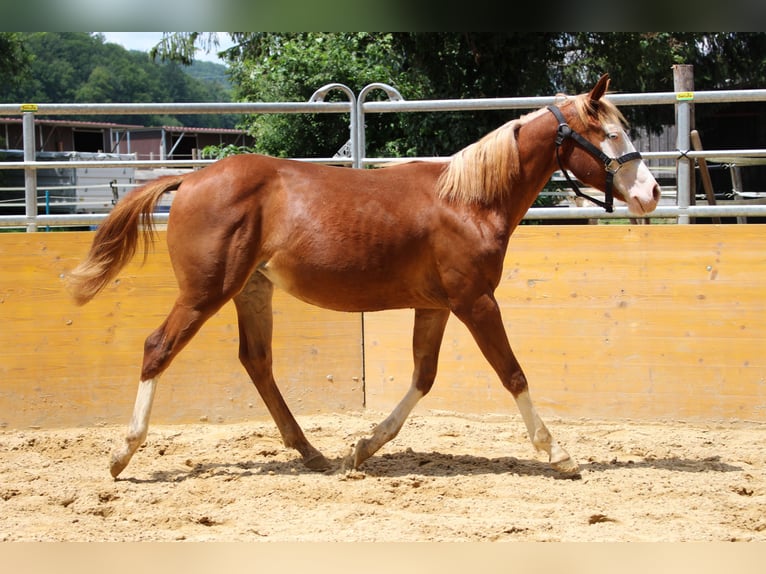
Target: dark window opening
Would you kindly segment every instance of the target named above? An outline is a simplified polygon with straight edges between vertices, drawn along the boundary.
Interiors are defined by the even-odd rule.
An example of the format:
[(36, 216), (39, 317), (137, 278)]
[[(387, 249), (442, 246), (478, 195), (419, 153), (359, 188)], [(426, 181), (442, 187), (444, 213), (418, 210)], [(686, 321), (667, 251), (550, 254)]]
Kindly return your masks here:
[(168, 151), (173, 150), (170, 159), (192, 159), (192, 150), (197, 148), (197, 140), (196, 136), (187, 134), (182, 137), (174, 136), (171, 137), (172, 144)]
[(73, 132), (74, 148), (75, 151), (88, 152), (102, 152), (104, 149), (104, 137), (102, 131), (84, 131), (76, 130)]

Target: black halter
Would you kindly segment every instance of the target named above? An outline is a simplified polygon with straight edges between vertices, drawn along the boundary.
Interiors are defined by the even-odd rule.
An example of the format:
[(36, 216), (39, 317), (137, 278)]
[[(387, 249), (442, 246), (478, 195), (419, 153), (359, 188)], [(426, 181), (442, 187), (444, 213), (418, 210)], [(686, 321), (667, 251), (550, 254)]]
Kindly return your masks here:
[[(556, 155), (559, 166), (569, 184), (577, 196), (587, 199), (603, 208), (608, 212), (613, 212), (613, 178), (615, 173), (626, 163), (633, 160), (640, 160), (642, 155), (638, 152), (630, 152), (618, 158), (611, 158), (571, 128), (567, 123), (563, 115), (556, 106), (548, 106), (548, 110), (556, 117), (559, 122), (556, 139)], [(603, 162), (607, 173), (606, 178), (605, 201), (598, 200), (582, 192), (577, 185), (570, 177), (563, 165), (560, 158), (560, 148), (565, 139), (571, 139), (593, 157)]]

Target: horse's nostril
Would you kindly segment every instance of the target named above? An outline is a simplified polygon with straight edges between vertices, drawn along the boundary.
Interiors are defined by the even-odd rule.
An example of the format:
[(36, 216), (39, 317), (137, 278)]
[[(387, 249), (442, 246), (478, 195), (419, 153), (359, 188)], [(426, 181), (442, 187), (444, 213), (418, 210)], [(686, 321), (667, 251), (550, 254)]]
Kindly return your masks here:
[(659, 202), (659, 201), (661, 197), (661, 189), (659, 185), (657, 184), (656, 183), (653, 189), (653, 198), (655, 202)]

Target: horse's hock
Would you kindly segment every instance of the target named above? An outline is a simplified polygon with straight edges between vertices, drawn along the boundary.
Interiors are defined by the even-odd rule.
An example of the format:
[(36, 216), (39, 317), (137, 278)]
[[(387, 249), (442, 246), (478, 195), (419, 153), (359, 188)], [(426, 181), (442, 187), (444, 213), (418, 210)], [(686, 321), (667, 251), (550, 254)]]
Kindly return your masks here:
[[(766, 236), (762, 225), (602, 226), (522, 226), (514, 232), (506, 258), (502, 282), (496, 293), (513, 348), (528, 376), (533, 397), (543, 416), (652, 419), (734, 419), (766, 421)], [(162, 234), (146, 263), (132, 262), (104, 292), (86, 307), (75, 307), (65, 290), (62, 275), (76, 265), (91, 244), (92, 233), (0, 234), (3, 271), (0, 280), (0, 374), (0, 425), (10, 428), (122, 424), (134, 401), (144, 338), (163, 320), (174, 299), (176, 287)], [(274, 371), (288, 403), (297, 414), (368, 409), (390, 411), (411, 382), (412, 310), (351, 314), (320, 310), (276, 290), (274, 301)], [(269, 416), (237, 358), (238, 332), (232, 303), (207, 323), (161, 379), (153, 412), (154, 423), (231, 422)], [(444, 336), (436, 385), (419, 407), (473, 413), (515, 413), (514, 402), (481, 355), (467, 330), (453, 317)]]

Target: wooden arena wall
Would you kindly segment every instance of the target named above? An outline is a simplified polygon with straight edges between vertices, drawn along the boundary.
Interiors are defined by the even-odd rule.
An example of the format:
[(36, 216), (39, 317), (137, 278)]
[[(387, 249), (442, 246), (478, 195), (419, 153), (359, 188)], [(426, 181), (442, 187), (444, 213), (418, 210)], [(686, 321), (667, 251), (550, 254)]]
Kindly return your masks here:
[[(144, 265), (140, 252), (112, 284), (84, 307), (73, 305), (61, 277), (84, 257), (93, 238), (93, 233), (68, 232), (64, 233), (0, 234), (0, 260), (4, 266), (0, 283), (0, 312), (3, 320), (0, 338), (0, 426), (81, 426), (128, 422), (136, 393), (145, 338), (160, 325), (173, 304), (177, 290), (162, 231)], [(319, 310), (277, 291), (274, 301), (274, 369), (286, 400), (296, 413), (362, 408), (361, 316)], [(233, 302), (206, 323), (161, 378), (152, 413), (153, 422), (178, 423), (203, 421), (228, 422), (269, 415), (238, 359), (238, 329)]]
[[(766, 421), (766, 229), (761, 225), (663, 225), (633, 226), (522, 226), (511, 240), (501, 284), (496, 293), (513, 348), (528, 377), (535, 402), (544, 416), (671, 420), (730, 419)], [(126, 423), (132, 410), (145, 337), (160, 324), (172, 304), (176, 288), (162, 235), (143, 267), (140, 255), (100, 296), (82, 308), (71, 304), (61, 277), (86, 254), (93, 233), (0, 234), (0, 377), (0, 426), (10, 428), (73, 426)], [(407, 390), (411, 375), (412, 310), (349, 314), (316, 309), (277, 291), (275, 295), (274, 370), (282, 390), (295, 415), (364, 409), (389, 411)], [(233, 304), (226, 305), (182, 352), (161, 380), (151, 420), (158, 423), (227, 422), (269, 417), (237, 358), (238, 336)], [(418, 408), (474, 413), (516, 413), (514, 402), (487, 365), (463, 325), (451, 317), (445, 335), (436, 385)]]

